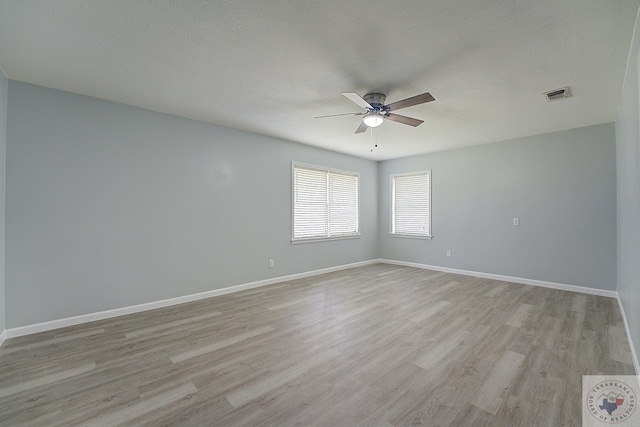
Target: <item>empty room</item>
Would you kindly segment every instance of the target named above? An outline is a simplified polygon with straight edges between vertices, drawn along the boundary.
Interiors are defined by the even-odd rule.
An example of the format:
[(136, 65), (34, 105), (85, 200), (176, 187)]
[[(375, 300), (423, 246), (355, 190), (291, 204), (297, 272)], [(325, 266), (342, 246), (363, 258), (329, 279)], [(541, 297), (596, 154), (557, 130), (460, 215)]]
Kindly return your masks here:
[(640, 68), (639, 0), (354, 1), (56, 0), (0, 0), (0, 426), (411, 426), (640, 426), (640, 382)]

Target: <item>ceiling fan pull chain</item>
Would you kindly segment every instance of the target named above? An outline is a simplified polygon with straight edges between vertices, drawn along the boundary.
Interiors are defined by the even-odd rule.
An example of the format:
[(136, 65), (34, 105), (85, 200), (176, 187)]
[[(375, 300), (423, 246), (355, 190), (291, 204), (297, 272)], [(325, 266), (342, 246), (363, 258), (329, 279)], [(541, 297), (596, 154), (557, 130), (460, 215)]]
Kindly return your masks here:
[(375, 128), (371, 128), (371, 143), (372, 147), (369, 152), (373, 152), (374, 148), (376, 148), (378, 147), (377, 138), (377, 132)]
[(371, 143), (372, 149), (371, 147), (370, 152), (373, 152), (374, 138), (374, 136), (375, 128), (371, 128)]

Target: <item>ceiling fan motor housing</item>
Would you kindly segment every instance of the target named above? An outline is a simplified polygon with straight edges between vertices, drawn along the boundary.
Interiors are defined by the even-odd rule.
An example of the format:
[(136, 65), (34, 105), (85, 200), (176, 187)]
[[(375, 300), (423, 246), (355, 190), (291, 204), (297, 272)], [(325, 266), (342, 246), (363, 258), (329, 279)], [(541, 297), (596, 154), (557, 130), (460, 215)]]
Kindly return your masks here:
[(368, 93), (362, 98), (366, 101), (374, 108), (374, 110), (380, 111), (384, 105), (384, 104), (386, 97), (384, 94), (378, 93)]

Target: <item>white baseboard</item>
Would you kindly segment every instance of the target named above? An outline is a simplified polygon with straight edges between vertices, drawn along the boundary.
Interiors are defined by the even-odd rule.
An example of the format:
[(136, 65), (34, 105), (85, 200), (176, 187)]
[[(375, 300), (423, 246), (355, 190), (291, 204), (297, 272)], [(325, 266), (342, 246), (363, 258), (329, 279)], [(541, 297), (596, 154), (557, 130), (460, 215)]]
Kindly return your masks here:
[(636, 376), (638, 376), (639, 386), (640, 384), (640, 365), (637, 352), (636, 352), (632, 338), (629, 328), (625, 311), (619, 297), (617, 298), (619, 307), (623, 320), (626, 334), (628, 338), (629, 344), (631, 350), (634, 367), (636, 372)]
[(470, 276), (484, 278), (535, 286), (595, 295), (616, 298), (619, 296), (616, 291), (612, 291), (551, 282), (515, 277), (494, 274), (443, 267), (410, 262), (384, 259), (378, 259), (379, 262), (384, 263), (426, 269)]
[(5, 329), (1, 334), (0, 332), (0, 348), (4, 342), (5, 341), (7, 337), (7, 333)]
[(44, 322), (15, 328), (7, 329), (0, 337), (10, 338), (32, 334), (75, 325), (136, 313), (180, 304), (241, 291), (286, 281), (298, 279), (346, 269), (379, 263), (377, 260), (369, 260), (311, 271), (257, 281), (189, 295), (141, 304), (103, 311)]

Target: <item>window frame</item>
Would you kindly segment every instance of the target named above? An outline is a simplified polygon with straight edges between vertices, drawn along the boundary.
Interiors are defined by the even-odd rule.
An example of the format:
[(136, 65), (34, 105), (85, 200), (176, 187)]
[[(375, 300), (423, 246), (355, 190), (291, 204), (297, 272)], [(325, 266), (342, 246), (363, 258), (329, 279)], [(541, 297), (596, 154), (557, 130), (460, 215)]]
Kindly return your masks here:
[[(432, 222), (432, 170), (425, 170), (391, 174), (390, 175), (390, 193), (391, 197), (390, 210), (390, 227), (389, 236), (394, 237), (430, 240), (433, 238)], [(419, 175), (427, 175), (428, 179), (428, 213), (428, 234), (424, 234), (404, 233), (394, 232), (395, 228), (395, 179), (399, 177), (417, 176)]]
[[(296, 244), (317, 242), (360, 238), (361, 234), (360, 228), (361, 224), (360, 217), (360, 173), (355, 171), (351, 171), (335, 168), (305, 163), (295, 161), (291, 163), (291, 243)], [(295, 172), (296, 168), (307, 169), (323, 172), (328, 174), (332, 173), (352, 176), (356, 178), (356, 205), (357, 213), (356, 217), (357, 225), (357, 229), (356, 233), (350, 234), (332, 235), (313, 237), (295, 237), (295, 183)], [(329, 191), (329, 186), (327, 186), (327, 194)], [(327, 207), (329, 206), (327, 201)]]

